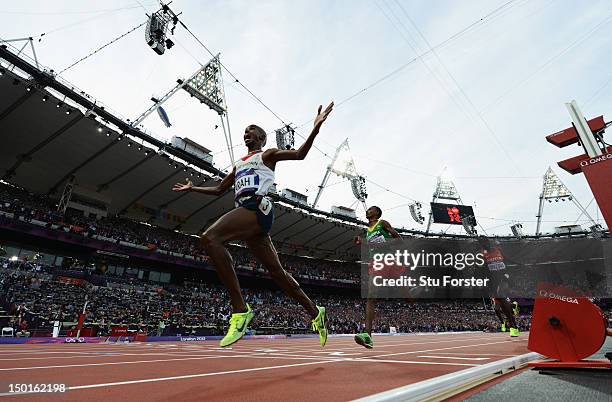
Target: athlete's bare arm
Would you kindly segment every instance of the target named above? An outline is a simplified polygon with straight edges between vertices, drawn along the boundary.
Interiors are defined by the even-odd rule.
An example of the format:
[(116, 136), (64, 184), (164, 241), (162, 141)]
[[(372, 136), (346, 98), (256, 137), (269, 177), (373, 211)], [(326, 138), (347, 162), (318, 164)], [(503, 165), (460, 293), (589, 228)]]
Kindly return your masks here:
[(321, 127), (333, 109), (334, 104), (332, 101), (323, 112), (320, 104), (314, 122), (314, 126), (311, 133), (303, 144), (296, 150), (281, 150), (274, 148), (269, 149), (264, 152), (262, 156), (262, 159), (266, 165), (272, 169), (274, 169), (276, 162), (287, 160), (303, 160), (307, 155)]
[(381, 224), (384, 230), (385, 230), (390, 233), (393, 238), (401, 238), (400, 234), (386, 221), (385, 220), (381, 220)]
[(213, 195), (218, 196), (222, 195), (234, 184), (235, 178), (235, 168), (231, 173), (225, 176), (222, 180), (217, 186), (203, 187), (199, 187), (193, 186), (192, 180), (186, 179), (186, 183), (179, 183), (175, 184), (172, 190), (176, 192), (190, 191), (197, 192), (209, 195)]

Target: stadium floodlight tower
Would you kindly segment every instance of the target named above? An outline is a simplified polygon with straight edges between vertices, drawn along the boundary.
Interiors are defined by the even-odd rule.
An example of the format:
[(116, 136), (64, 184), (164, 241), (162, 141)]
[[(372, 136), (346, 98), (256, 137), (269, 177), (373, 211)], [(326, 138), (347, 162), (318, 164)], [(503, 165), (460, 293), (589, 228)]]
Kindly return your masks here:
[(327, 167), (326, 172), (320, 186), (312, 206), (315, 209), (326, 185), (332, 172), (333, 173), (350, 181), (353, 194), (357, 200), (357, 201), (361, 202), (365, 211), (367, 208), (365, 202), (368, 195), (365, 180), (365, 178), (357, 173), (354, 161), (350, 151), (349, 143), (347, 138), (337, 148), (331, 163)]
[(592, 225), (597, 225), (592, 218), (568, 188), (565, 186), (554, 172), (550, 166), (543, 177), (543, 187), (539, 199), (539, 208), (537, 216), (536, 233), (535, 231), (536, 236), (541, 234), (541, 224), (544, 206), (544, 201), (548, 201), (550, 204), (554, 200), (555, 202), (564, 201), (572, 201), (581, 212), (580, 216), (583, 214), (589, 219)]
[(234, 159), (233, 146), (224, 90), (220, 59), (218, 54), (205, 65), (200, 68), (191, 76), (187, 80), (177, 79), (177, 85), (160, 98), (150, 98), (155, 103), (139, 116), (131, 123), (134, 128), (156, 109), (168, 127), (170, 123), (161, 105), (182, 89), (217, 113), (220, 117), (228, 150), (232, 164), (234, 163)]
[[(448, 174), (445, 170), (441, 175), (437, 177), (437, 181), (436, 188), (433, 194), (432, 203), (436, 203), (440, 200), (449, 200), (454, 201), (458, 204), (462, 204), (461, 198), (458, 191), (455, 186), (452, 180)], [(433, 211), (430, 210), (426, 233), (429, 233), (431, 225), (433, 222)]]

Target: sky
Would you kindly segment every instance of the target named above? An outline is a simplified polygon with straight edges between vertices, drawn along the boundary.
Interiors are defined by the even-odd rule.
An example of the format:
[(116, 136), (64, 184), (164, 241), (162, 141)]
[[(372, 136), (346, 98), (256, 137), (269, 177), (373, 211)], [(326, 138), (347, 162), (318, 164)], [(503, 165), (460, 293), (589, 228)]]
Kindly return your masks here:
[[(550, 165), (594, 219), (605, 226), (584, 176), (566, 173), (555, 162), (583, 153), (577, 145), (560, 149), (546, 142), (544, 137), (572, 124), (564, 103), (575, 99), (588, 119), (603, 114), (607, 122), (612, 108), (611, 88), (612, 3), (605, 0), (478, 0), (266, 1), (205, 1), (174, 0), (170, 7), (213, 54), (220, 53), (223, 65), (283, 120), (281, 121), (246, 92), (225, 70), (223, 74), (233, 144), (241, 144), (244, 127), (256, 123), (271, 133), (285, 122), (298, 127), (297, 146), (309, 135), (318, 105), (336, 101), (336, 107), (322, 128), (306, 160), (279, 163), (276, 178), (279, 189), (289, 188), (307, 195), (312, 203), (335, 148), (347, 138), (357, 171), (367, 179), (368, 204), (381, 206), (384, 218), (398, 228), (425, 229), (410, 217), (408, 204), (421, 201), (426, 218), (438, 175), (452, 177), (464, 204), (473, 205), (480, 229), (488, 234), (508, 234), (512, 223), (521, 222), (526, 233), (534, 233), (543, 174)], [(135, 118), (151, 105), (150, 96), (161, 96), (175, 85), (177, 78), (187, 78), (212, 57), (181, 25), (170, 38), (177, 44), (160, 57), (145, 44), (143, 26), (59, 75), (127, 118)], [(0, 39), (35, 36), (38, 61), (58, 72), (146, 20), (145, 13), (157, 10), (160, 4), (152, 0), (64, 1), (35, 1), (6, 3), (0, 11)], [(180, 92), (164, 105), (173, 126), (167, 129), (154, 113), (142, 125), (158, 138), (187, 137), (214, 151), (214, 166), (225, 170), (231, 164), (217, 114)], [(317, 207), (327, 211), (333, 205), (352, 206), (362, 219), (366, 215), (352, 194), (349, 183), (332, 174)], [(557, 226), (578, 223), (588, 228), (589, 222), (571, 202), (545, 204), (542, 230), (549, 233)], [(434, 224), (432, 232), (458, 230)], [(244, 146), (236, 147), (236, 157), (246, 153)], [(271, 135), (267, 146), (275, 146)]]

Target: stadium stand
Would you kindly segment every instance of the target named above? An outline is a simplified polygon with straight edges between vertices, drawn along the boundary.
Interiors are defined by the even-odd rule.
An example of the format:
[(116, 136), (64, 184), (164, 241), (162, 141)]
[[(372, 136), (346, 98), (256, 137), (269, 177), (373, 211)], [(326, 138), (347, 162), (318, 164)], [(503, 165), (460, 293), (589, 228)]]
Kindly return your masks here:
[[(55, 274), (52, 267), (31, 263), (5, 260), (0, 275), (0, 293), (9, 312), (26, 315), (34, 328), (49, 328), (51, 321), (58, 320), (70, 326), (75, 324), (85, 300), (88, 300), (87, 322), (100, 328), (101, 334), (108, 330), (108, 325), (127, 325), (134, 329), (144, 329), (153, 332), (161, 320), (167, 321), (164, 334), (218, 334), (222, 332), (230, 313), (226, 292), (219, 286), (203, 282), (187, 282), (182, 285), (167, 284), (163, 285), (141, 280), (117, 281), (109, 275), (106, 286), (95, 286), (84, 280), (67, 281), (66, 277)], [(498, 324), (493, 312), (486, 308), (481, 300), (465, 301), (411, 302), (403, 300), (388, 300), (380, 303), (380, 311), (375, 327), (377, 332), (388, 332), (390, 324), (402, 332), (479, 331), (497, 331)], [(277, 290), (247, 288), (245, 292), (246, 300), (252, 304), (257, 314), (252, 326), (254, 330), (264, 332), (279, 331), (298, 333), (307, 331), (307, 316), (300, 320), (295, 319), (296, 304)], [(337, 295), (319, 292), (314, 298), (330, 308), (329, 324), (330, 330), (335, 333), (351, 333), (361, 329), (357, 327), (363, 313), (362, 300), (357, 296)], [(530, 317), (528, 313), (520, 316), (521, 327), (527, 329)]]

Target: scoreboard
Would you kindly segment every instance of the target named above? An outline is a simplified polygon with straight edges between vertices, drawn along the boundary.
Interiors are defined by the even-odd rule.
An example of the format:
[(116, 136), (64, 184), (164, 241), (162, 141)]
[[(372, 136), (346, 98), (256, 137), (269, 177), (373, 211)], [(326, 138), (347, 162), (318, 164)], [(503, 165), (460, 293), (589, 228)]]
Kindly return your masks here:
[[(431, 210), (433, 215), (434, 223), (462, 225), (462, 219), (465, 217), (470, 216), (474, 217), (474, 214), (472, 206), (452, 204), (435, 203), (431, 202)], [(475, 217), (472, 224), (476, 224)]]

